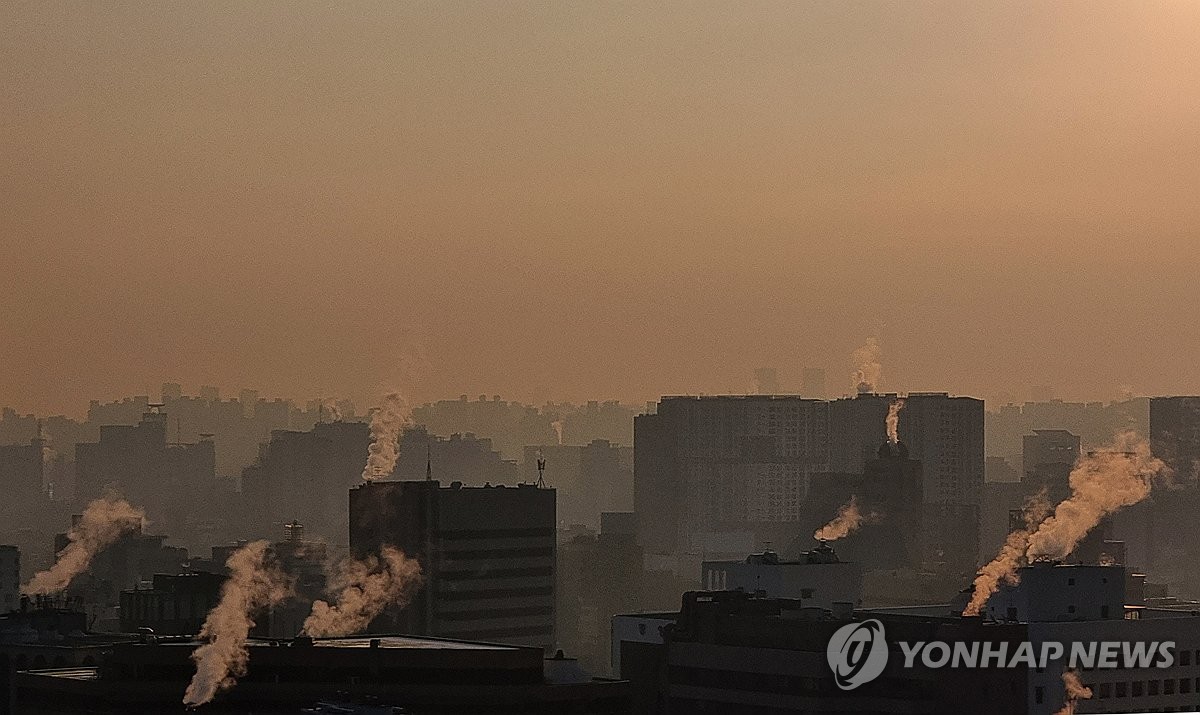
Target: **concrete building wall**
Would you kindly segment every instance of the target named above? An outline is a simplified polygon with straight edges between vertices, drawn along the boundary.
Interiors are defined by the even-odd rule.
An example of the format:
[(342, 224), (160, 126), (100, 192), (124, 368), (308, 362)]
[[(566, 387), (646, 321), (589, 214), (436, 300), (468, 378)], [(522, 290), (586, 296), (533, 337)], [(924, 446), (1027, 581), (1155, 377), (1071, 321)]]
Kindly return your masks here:
[(527, 485), (515, 487), (466, 487), (456, 484), (443, 487), (436, 481), (404, 482), (375, 481), (350, 490), (351, 551), (362, 556), (388, 543), (421, 562), (426, 579), (424, 587), (408, 606), (381, 627), (401, 628), (410, 633), (538, 646), (548, 649), (554, 644), (555, 552), (555, 491)]
[(785, 562), (779, 563), (749, 563), (745, 561), (705, 561), (702, 567), (701, 585), (708, 590), (743, 590), (749, 593), (764, 591), (767, 597), (797, 599), (807, 606), (831, 610), (834, 603), (861, 604), (863, 583), (862, 567), (858, 564), (850, 562), (826, 563)]
[(0, 613), (18, 609), (20, 601), (20, 553), (18, 547), (11, 545), (0, 545)]

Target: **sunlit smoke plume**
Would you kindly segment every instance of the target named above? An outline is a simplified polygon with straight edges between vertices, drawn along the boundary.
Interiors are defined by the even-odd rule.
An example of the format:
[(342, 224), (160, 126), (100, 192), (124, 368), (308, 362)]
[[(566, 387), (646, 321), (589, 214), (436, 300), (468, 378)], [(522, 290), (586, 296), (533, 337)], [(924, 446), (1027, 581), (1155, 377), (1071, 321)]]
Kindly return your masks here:
[(327, 398), (319, 402), (320, 418), (321, 423), (325, 421), (325, 416), (329, 415), (329, 421), (336, 422), (343, 421), (343, 415), (334, 398)]
[(194, 651), (191, 657), (196, 666), (196, 672), (186, 690), (183, 701), (186, 706), (193, 707), (210, 702), (217, 693), (232, 687), (245, 673), (249, 656), (247, 643), (255, 612), (279, 604), (290, 594), (290, 582), (270, 556), (268, 541), (261, 540), (246, 544), (233, 553), (226, 562), (230, 575), (223, 585), (220, 602), (209, 613), (198, 636), (206, 642)]
[(856, 496), (852, 496), (848, 502), (840, 507), (835, 518), (814, 533), (814, 538), (823, 541), (834, 541), (845, 537), (861, 527), (863, 523), (868, 523), (877, 519), (878, 515), (872, 513), (865, 515), (860, 512)]
[(899, 413), (904, 407), (904, 400), (900, 399), (892, 402), (889, 406), (886, 422), (887, 438), (889, 442), (894, 445), (899, 443), (898, 433)]
[(867, 340), (865, 344), (854, 351), (851, 358), (856, 368), (852, 374), (852, 389), (858, 393), (867, 393), (874, 392), (880, 388), (882, 371), (881, 364), (881, 348), (877, 338), (872, 337)]
[(369, 481), (388, 477), (394, 469), (398, 456), (398, 442), (401, 432), (410, 423), (409, 412), (404, 398), (396, 391), (385, 395), (382, 403), (372, 414), (370, 425), (372, 441), (369, 447), (368, 459), (362, 474), (363, 479)]
[(964, 616), (978, 616), (989, 599), (999, 588), (1001, 584), (1016, 585), (1019, 581), (1018, 570), (1024, 563), (1025, 553), (1028, 546), (1031, 532), (1049, 514), (1050, 506), (1046, 500), (1046, 492), (1044, 488), (1036, 495), (1027, 500), (1023, 509), (1025, 528), (1014, 531), (1009, 534), (996, 557), (979, 571), (974, 582), (974, 588), (971, 599), (963, 611)]
[(1059, 560), (1065, 558), (1088, 533), (1106, 516), (1143, 500), (1149, 495), (1154, 481), (1168, 472), (1166, 465), (1151, 454), (1148, 441), (1131, 432), (1124, 432), (1116, 438), (1111, 449), (1089, 453), (1080, 457), (1070, 474), (1071, 495), (1056, 507), (1053, 514), (1044, 520), (1030, 536), (1026, 557), (1030, 561), (1041, 559)]
[(75, 577), (87, 570), (93, 558), (101, 551), (114, 543), (124, 535), (138, 530), (144, 522), (144, 512), (123, 499), (112, 496), (105, 496), (88, 503), (79, 521), (67, 532), (68, 544), (57, 556), (57, 560), (51, 568), (37, 573), (22, 590), (28, 595), (40, 595), (58, 593), (65, 589)]
[(1065, 698), (1063, 707), (1055, 715), (1074, 715), (1076, 705), (1078, 701), (1092, 698), (1093, 694), (1092, 690), (1084, 685), (1074, 670), (1066, 669), (1062, 675), (1065, 691)]
[(551, 422), (551, 427), (555, 430), (557, 443), (559, 445), (563, 444), (563, 438), (564, 422), (561, 418)]
[(351, 559), (341, 561), (330, 575), (329, 590), (337, 592), (335, 604), (331, 605), (323, 600), (314, 601), (311, 613), (305, 621), (302, 632), (313, 637), (334, 637), (350, 635), (361, 632), (388, 606), (406, 604), (423, 580), (419, 563), (391, 546), (384, 546), (379, 558), (370, 557), (362, 561)]
[(1066, 557), (1088, 533), (1106, 516), (1141, 501), (1148, 496), (1154, 481), (1167, 475), (1169, 468), (1151, 454), (1148, 442), (1131, 431), (1117, 436), (1111, 449), (1089, 453), (1080, 457), (1070, 473), (1071, 496), (1056, 506), (1052, 514), (1031, 521), (1028, 509), (1026, 515), (1027, 529), (1011, 533), (999, 554), (978, 573), (971, 601), (964, 610), (964, 615), (978, 615), (990, 597), (1002, 583), (1014, 585), (1018, 582), (1017, 569), (1029, 562), (1041, 559), (1060, 560)]

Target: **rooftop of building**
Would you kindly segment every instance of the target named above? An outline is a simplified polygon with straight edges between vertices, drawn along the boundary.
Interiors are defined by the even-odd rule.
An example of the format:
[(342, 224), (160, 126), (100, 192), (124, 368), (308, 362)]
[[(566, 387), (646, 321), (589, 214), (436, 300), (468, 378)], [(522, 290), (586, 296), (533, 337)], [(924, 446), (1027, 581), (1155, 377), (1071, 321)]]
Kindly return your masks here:
[(744, 564), (770, 566), (796, 566), (820, 564), (848, 564), (852, 562), (844, 562), (839, 559), (834, 549), (826, 542), (822, 541), (812, 550), (801, 552), (799, 558), (792, 560), (784, 560), (775, 552), (769, 549), (759, 553), (751, 554), (742, 560), (704, 560), (705, 564), (715, 565), (726, 564)]
[(388, 487), (394, 488), (394, 485), (409, 484), (428, 484), (437, 489), (471, 492), (512, 489), (521, 490), (553, 490), (553, 487), (539, 487), (536, 483), (522, 482), (515, 485), (492, 484), (488, 483), (477, 486), (467, 485), (460, 481), (454, 481), (443, 486), (439, 480), (403, 480), (375, 479), (366, 481), (350, 488), (354, 490)]

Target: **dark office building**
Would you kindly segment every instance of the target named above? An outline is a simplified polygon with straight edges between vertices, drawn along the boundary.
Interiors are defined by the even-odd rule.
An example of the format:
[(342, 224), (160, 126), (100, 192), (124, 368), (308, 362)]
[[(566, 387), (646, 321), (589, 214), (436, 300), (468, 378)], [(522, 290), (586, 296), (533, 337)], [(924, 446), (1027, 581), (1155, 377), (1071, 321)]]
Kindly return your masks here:
[(1177, 481), (1184, 484), (1196, 484), (1200, 465), (1200, 396), (1174, 396), (1150, 398), (1150, 437), (1152, 452), (1175, 471)]
[(202, 572), (183, 574), (154, 574), (151, 588), (134, 588), (121, 591), (119, 623), (121, 632), (133, 633), (142, 628), (149, 628), (157, 635), (193, 635), (198, 634), (209, 612), (219, 601), (221, 586), (226, 578), (222, 575)]
[(0, 446), (0, 491), (4, 492), (0, 503), (0, 521), (7, 525), (31, 525), (31, 520), (43, 512), (48, 500), (43, 488), (44, 468), (44, 442), (39, 438), (35, 438), (26, 445)]
[(276, 430), (272, 432), (270, 441), (261, 448), (259, 460), (242, 472), (242, 490), (247, 511), (248, 534), (257, 538), (276, 538), (286, 524), (296, 520), (304, 524), (309, 533), (333, 543), (341, 543), (346, 533), (345, 490), (361, 481), (362, 471), (370, 442), (369, 426), (365, 423), (332, 422), (317, 424), (309, 431)]
[(152, 406), (136, 425), (101, 425), (99, 442), (76, 444), (76, 499), (81, 505), (113, 489), (132, 503), (144, 508), (151, 520), (177, 532), (197, 517), (198, 506), (205, 503), (216, 485), (215, 448), (211, 439), (192, 444), (170, 443), (167, 439), (167, 415)]
[(558, 546), (557, 645), (569, 655), (576, 658), (587, 672), (603, 675), (610, 673), (610, 622), (613, 615), (635, 611), (643, 606), (643, 551), (636, 541), (635, 519), (633, 513), (604, 513), (599, 534), (580, 534)]
[(443, 437), (430, 433), (425, 427), (414, 427), (404, 431), (399, 440), (399, 456), (391, 478), (398, 480), (420, 480), (425, 478), (428, 470), (436, 478), (446, 483), (458, 481), (477, 487), (485, 483), (501, 484), (514, 483), (518, 480), (518, 467), (515, 461), (504, 459), (498, 450), (493, 449), (492, 440), (469, 433)]
[(550, 649), (554, 642), (555, 610), (555, 490), (532, 485), (468, 487), (455, 483), (448, 486), (432, 481), (373, 481), (350, 489), (350, 547), (359, 557), (376, 552), (384, 545), (392, 545), (420, 561), (426, 580), (424, 586), (408, 607), (383, 617), (372, 630), (530, 645)]
[[(879, 448), (877, 458), (866, 463), (860, 490), (860, 508), (867, 517), (867, 521), (855, 536), (860, 553), (856, 559), (868, 567), (881, 568), (895, 568), (901, 565), (918, 568), (927, 556), (923, 542), (922, 464), (910, 458), (905, 442), (894, 444), (885, 441)], [(847, 558), (855, 559), (851, 552), (847, 552)]]
[[(534, 482), (543, 475), (547, 485), (554, 487), (558, 493), (558, 516), (560, 528), (582, 525), (594, 530), (601, 526), (600, 521), (602, 512), (631, 512), (633, 508), (633, 449), (602, 440), (594, 440), (583, 446), (564, 445), (526, 446), (524, 457), (524, 481)], [(538, 471), (539, 454), (544, 461), (544, 474)]]
[[(570, 661), (544, 660), (540, 649), (493, 644), (403, 636), (382, 637), (250, 642), (247, 671), (233, 688), (219, 695), (201, 711), (219, 713), (298, 713), (325, 703), (317, 712), (394, 712), (463, 715), (545, 714), (630, 715), (628, 683), (594, 680), (572, 670)], [(190, 657), (199, 643), (185, 639), (159, 639), (155, 642), (113, 645), (97, 667), (49, 669), (15, 674), (12, 701), (22, 715), (80, 712), (107, 714), (181, 712), (181, 697), (196, 668)]]

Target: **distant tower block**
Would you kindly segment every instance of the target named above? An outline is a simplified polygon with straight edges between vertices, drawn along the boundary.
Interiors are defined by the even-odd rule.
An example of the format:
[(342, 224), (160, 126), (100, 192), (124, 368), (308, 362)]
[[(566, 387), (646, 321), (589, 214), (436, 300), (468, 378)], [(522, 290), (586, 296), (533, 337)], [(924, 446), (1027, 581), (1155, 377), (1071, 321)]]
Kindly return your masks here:
[(303, 536), (304, 528), (300, 521), (295, 520), (284, 525), (285, 539), (286, 543), (299, 543), (303, 542)]
[(825, 370), (818, 368), (804, 368), (802, 372), (802, 377), (801, 396), (806, 398), (819, 399), (826, 399), (826, 379)]
[(770, 367), (763, 367), (755, 370), (754, 375), (758, 394), (771, 395), (780, 393), (777, 370)]

